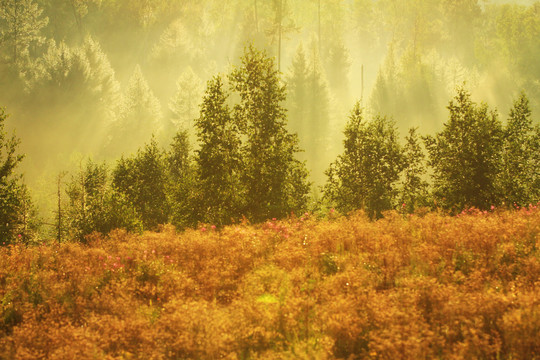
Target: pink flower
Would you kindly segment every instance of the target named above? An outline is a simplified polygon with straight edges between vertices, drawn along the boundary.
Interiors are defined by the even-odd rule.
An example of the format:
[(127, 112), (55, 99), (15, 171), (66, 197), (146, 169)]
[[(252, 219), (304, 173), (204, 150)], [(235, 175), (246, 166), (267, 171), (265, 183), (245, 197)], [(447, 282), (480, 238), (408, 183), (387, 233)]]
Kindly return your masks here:
[(205, 232), (206, 230), (205, 226), (204, 228), (203, 226), (201, 229), (201, 232)]
[(492, 204), (490, 208), (492, 209), (490, 210), (492, 210), (496, 209), (495, 208), (494, 204), (493, 206)]
[(214, 230), (216, 229), (216, 226), (215, 225), (211, 225), (211, 229)]

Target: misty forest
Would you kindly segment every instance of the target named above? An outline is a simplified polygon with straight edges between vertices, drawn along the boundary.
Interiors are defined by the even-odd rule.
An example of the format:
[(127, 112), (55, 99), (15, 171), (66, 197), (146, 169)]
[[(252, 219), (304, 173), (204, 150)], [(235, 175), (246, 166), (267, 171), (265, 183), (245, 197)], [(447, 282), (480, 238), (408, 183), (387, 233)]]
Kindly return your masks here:
[[(470, 358), (527, 359), (539, 354), (540, 306), (538, 292), (540, 265), (540, 2), (531, 0), (0, 0), (0, 339), (0, 358), (70, 358), (75, 350), (78, 358), (239, 358), (291, 358), (466, 359)], [(123, 336), (97, 336), (114, 328), (124, 331)], [(412, 314), (411, 325), (398, 320), (404, 313)], [(48, 341), (36, 341), (37, 333), (50, 333)], [(101, 320), (115, 324), (106, 330)]]

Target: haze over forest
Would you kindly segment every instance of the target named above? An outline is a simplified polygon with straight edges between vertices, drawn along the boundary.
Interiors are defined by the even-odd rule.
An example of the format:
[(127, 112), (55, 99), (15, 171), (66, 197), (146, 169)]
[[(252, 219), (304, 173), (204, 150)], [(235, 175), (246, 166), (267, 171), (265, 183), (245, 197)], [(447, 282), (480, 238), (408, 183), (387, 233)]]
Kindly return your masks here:
[(410, 127), (418, 127), (421, 134), (432, 134), (441, 129), (448, 116), (447, 106), (458, 86), (465, 85), (475, 101), (485, 102), (504, 119), (516, 98), (523, 90), (530, 101), (535, 123), (540, 106), (540, 2), (526, 1), (436, 0), (354, 0), (204, 0), (122, 0), (116, 1), (84, 0), (23, 0), (18, 2), (23, 26), (17, 38), (10, 31), (16, 22), (10, 9), (13, 0), (0, 2), (0, 103), (10, 115), (7, 125), (21, 140), (20, 150), (27, 155), (21, 167), (36, 202), (42, 210), (53, 206), (55, 199), (55, 178), (59, 172), (78, 169), (81, 162), (89, 156), (96, 160), (116, 161), (122, 154), (130, 155), (150, 140), (152, 135), (165, 147), (178, 130), (187, 129), (193, 146), (197, 147), (193, 122), (199, 115), (199, 108), (207, 83), (214, 75), (230, 73), (250, 43), (275, 58), (287, 88), (288, 128), (299, 135), (300, 158), (307, 161), (313, 183), (321, 186), (325, 180), (324, 172), (342, 150), (343, 131), (354, 102), (360, 100), (367, 113), (386, 115), (394, 119), (402, 137)]

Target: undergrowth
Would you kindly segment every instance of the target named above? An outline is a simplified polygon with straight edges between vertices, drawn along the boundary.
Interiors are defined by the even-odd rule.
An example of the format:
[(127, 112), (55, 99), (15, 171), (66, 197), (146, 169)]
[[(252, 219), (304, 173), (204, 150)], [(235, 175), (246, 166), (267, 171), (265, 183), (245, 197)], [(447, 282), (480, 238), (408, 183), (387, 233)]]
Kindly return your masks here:
[(374, 223), (360, 212), (344, 217), (333, 213), (323, 220), (307, 216), (257, 225), (234, 225), (218, 230), (210, 226), (181, 233), (166, 225), (160, 232), (137, 235), (118, 230), (106, 236), (92, 235), (86, 243), (53, 243), (32, 247), (13, 245), (0, 249), (0, 357), (6, 359), (349, 359), (532, 359), (540, 357), (540, 210), (532, 207), (518, 211), (468, 212), (452, 217), (437, 213), (407, 216), (392, 212)]

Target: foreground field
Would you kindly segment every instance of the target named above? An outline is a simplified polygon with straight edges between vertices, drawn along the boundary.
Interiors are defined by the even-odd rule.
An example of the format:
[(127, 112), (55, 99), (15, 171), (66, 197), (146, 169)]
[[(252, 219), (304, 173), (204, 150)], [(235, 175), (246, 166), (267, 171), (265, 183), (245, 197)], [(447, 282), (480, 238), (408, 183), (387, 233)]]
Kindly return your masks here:
[(86, 245), (73, 243), (41, 245), (37, 247), (11, 246), (0, 249), (0, 357), (7, 359), (255, 359), (370, 359), (540, 359), (540, 209), (531, 208), (518, 211), (472, 212), (450, 217), (435, 213), (406, 217), (393, 213), (376, 222), (370, 222), (361, 214), (317, 220), (308, 216), (254, 226), (240, 225), (217, 231), (211, 226), (178, 234), (165, 226), (161, 232), (132, 235), (118, 230), (107, 237), (93, 236)]

